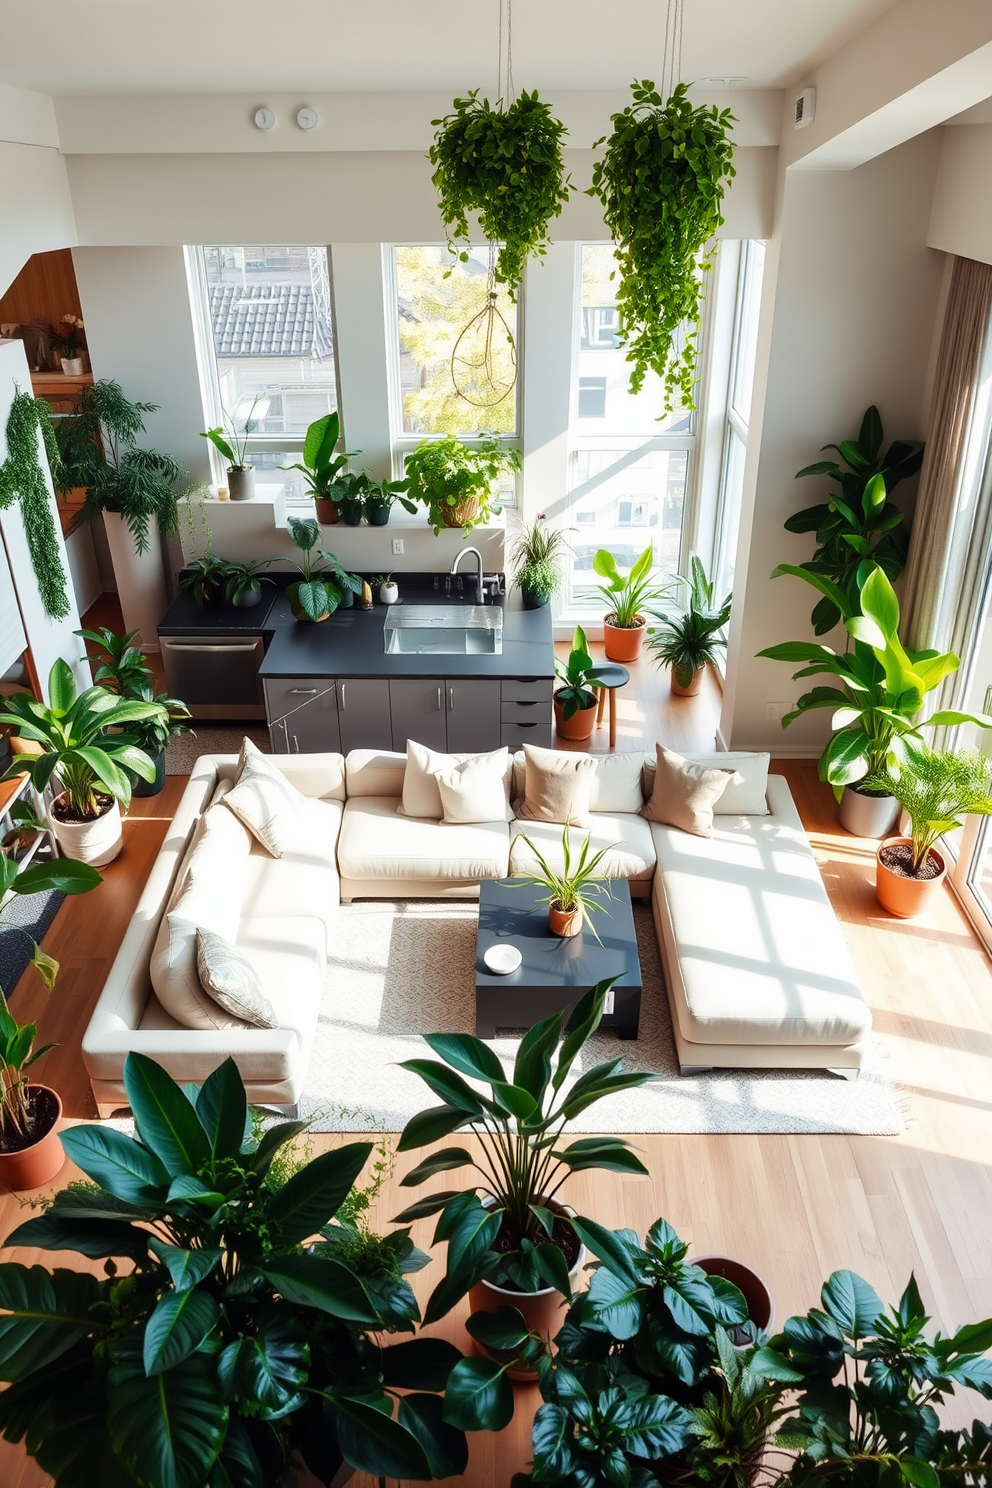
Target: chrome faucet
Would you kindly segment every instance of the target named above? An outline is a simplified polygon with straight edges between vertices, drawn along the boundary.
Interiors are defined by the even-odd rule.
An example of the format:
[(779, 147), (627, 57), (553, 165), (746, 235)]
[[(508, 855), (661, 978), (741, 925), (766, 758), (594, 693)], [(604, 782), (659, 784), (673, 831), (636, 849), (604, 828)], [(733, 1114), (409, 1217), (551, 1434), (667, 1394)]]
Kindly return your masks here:
[(477, 562), (476, 591), (477, 595), (476, 603), (480, 605), (485, 605), (485, 591), (483, 579), (483, 559), (480, 551), (474, 547), (468, 547), (461, 550), (456, 556), (452, 563), (450, 570), (451, 575), (456, 574), (461, 560), (465, 555), (470, 553), (475, 555)]

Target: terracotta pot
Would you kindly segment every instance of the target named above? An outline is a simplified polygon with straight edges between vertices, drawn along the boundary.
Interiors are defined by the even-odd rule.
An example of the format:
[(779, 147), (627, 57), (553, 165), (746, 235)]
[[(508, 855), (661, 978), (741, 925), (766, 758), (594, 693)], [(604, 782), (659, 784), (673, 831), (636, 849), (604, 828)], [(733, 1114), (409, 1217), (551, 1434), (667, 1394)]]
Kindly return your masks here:
[(564, 911), (552, 904), (549, 908), (549, 927), (552, 935), (562, 938), (574, 937), (580, 933), (582, 926), (582, 917), (579, 911)]
[(883, 838), (889, 835), (898, 823), (899, 803), (891, 796), (863, 792), (852, 786), (845, 786), (839, 806), (839, 822), (844, 829), (856, 836), (870, 838)]
[(336, 502), (327, 498), (315, 498), (316, 520), (323, 525), (335, 525), (339, 520), (340, 513)]
[(604, 618), (604, 646), (607, 659), (618, 662), (625, 663), (636, 660), (640, 654), (646, 630), (646, 618), (642, 615), (637, 615), (634, 627), (618, 627), (612, 624), (609, 617)]
[(690, 697), (698, 695), (701, 689), (704, 667), (700, 667), (692, 673), (691, 681), (686, 685), (682, 685), (678, 678), (676, 667), (671, 667), (670, 680), (671, 691), (673, 695)]
[[(110, 804), (97, 818), (82, 822), (59, 821), (52, 811), (49, 815), (52, 832), (64, 855), (95, 867), (100, 867), (110, 862), (118, 856), (123, 846), (122, 824), (119, 803), (113, 798)], [(63, 802), (67, 799), (63, 793), (55, 798), (55, 802)]]
[(929, 879), (905, 878), (893, 872), (882, 862), (882, 854), (888, 846), (911, 844), (911, 839), (903, 836), (892, 836), (879, 846), (876, 857), (876, 898), (880, 905), (893, 915), (903, 918), (911, 918), (923, 912), (931, 904), (934, 897), (939, 894), (946, 875), (946, 863), (941, 853), (934, 848), (930, 848), (930, 855), (940, 863), (940, 873)]
[(252, 500), (254, 494), (255, 471), (253, 466), (228, 467), (229, 496), (232, 501)]
[(475, 521), (479, 515), (480, 503), (478, 497), (468, 497), (452, 506), (442, 506), (442, 522), (445, 527), (454, 528), (461, 528), (467, 523)]
[(580, 741), (587, 741), (591, 739), (595, 725), (598, 701), (594, 701), (588, 708), (576, 711), (571, 718), (566, 720), (563, 715), (563, 707), (555, 698), (554, 706), (556, 729), (561, 738)]
[[(528, 1330), (546, 1339), (553, 1338), (562, 1325), (565, 1300), (559, 1292), (549, 1287), (535, 1293), (522, 1293), (500, 1287), (484, 1279), (469, 1290), (470, 1312), (495, 1312), (501, 1307), (509, 1306), (517, 1309), (522, 1315)], [(586, 1261), (586, 1248), (580, 1244), (578, 1256), (569, 1273), (570, 1283), (574, 1292)], [(538, 1372), (512, 1364), (506, 1371), (509, 1378), (520, 1381), (534, 1381)], [(502, 1363), (506, 1358), (506, 1353), (489, 1350), (476, 1341), (473, 1347), (479, 1352)], [(540, 1200), (556, 1213), (574, 1216), (574, 1210), (553, 1200)], [(487, 1199), (486, 1206), (491, 1207), (493, 1202)]]
[[(716, 1255), (689, 1257), (689, 1263), (698, 1267), (711, 1277), (720, 1277), (732, 1283), (741, 1291), (747, 1304), (749, 1318), (760, 1332), (770, 1334), (773, 1329), (775, 1314), (774, 1300), (767, 1285), (758, 1274), (742, 1262), (732, 1258)], [(737, 1346), (749, 1347), (749, 1341), (742, 1336)]]
[(62, 1113), (62, 1103), (57, 1093), (44, 1086), (31, 1084), (27, 1087), (29, 1096), (42, 1092), (54, 1102), (55, 1113), (42, 1134), (30, 1145), (16, 1151), (0, 1151), (0, 1186), (7, 1190), (19, 1191), (38, 1188), (50, 1182), (62, 1169), (65, 1159), (58, 1128)]

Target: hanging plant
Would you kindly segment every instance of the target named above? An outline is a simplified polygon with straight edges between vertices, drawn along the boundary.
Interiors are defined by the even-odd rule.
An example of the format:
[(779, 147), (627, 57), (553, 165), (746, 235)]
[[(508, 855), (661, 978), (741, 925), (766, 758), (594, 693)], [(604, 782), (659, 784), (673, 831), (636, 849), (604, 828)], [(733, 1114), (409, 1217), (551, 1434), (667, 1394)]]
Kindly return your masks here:
[(595, 166), (590, 194), (602, 201), (605, 221), (615, 242), (618, 278), (617, 302), (628, 361), (632, 364), (630, 391), (639, 392), (649, 368), (663, 378), (667, 411), (675, 406), (694, 407), (695, 345), (703, 283), (712, 255), (704, 247), (724, 221), (720, 210), (725, 183), (735, 175), (730, 130), (734, 117), (729, 110), (710, 106), (692, 107), (686, 83), (678, 83), (665, 102), (651, 81), (632, 83), (633, 103), (612, 118), (613, 133), (595, 143), (607, 147), (603, 158)]
[(542, 257), (550, 240), (548, 225), (567, 201), (572, 187), (564, 169), (561, 142), (567, 130), (535, 92), (522, 92), (511, 104), (479, 99), (477, 89), (453, 103), (453, 113), (431, 122), (437, 130), (429, 155), (450, 249), (465, 263), (469, 255), (456, 245), (471, 243), (467, 213), (476, 212), (486, 241), (501, 244), (494, 268), (495, 281), (506, 286), (514, 299), (529, 257)]
[(23, 522), (32, 564), (45, 612), (52, 619), (64, 619), (70, 615), (66, 573), (62, 563), (47, 482), (39, 459), (38, 436), (40, 430), (53, 472), (58, 468), (59, 458), (48, 404), (20, 390), (15, 383), (15, 393), (6, 427), (7, 457), (0, 466), (0, 509), (9, 508), (19, 497)]

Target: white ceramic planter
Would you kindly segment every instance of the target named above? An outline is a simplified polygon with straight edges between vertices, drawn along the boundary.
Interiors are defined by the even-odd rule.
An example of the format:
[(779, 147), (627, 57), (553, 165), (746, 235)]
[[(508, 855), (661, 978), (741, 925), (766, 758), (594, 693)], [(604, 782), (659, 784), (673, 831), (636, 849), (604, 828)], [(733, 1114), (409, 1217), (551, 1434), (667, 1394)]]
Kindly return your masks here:
[(148, 551), (142, 554), (136, 552), (133, 536), (119, 514), (104, 512), (104, 521), (125, 629), (139, 629), (143, 648), (159, 650), (157, 626), (168, 605), (158, 522), (156, 517), (150, 522)]
[(63, 373), (70, 376), (79, 376), (83, 374), (84, 368), (83, 357), (70, 358), (62, 357), (61, 361)]
[(839, 823), (849, 832), (856, 836), (868, 838), (882, 838), (888, 836), (895, 827), (899, 812), (898, 802), (891, 796), (867, 795), (845, 786), (839, 808)]
[(118, 856), (123, 846), (122, 823), (119, 804), (115, 799), (105, 813), (92, 821), (80, 823), (58, 821), (53, 811), (49, 813), (52, 832), (64, 855), (95, 867), (100, 867), (110, 862)]
[(381, 585), (379, 589), (379, 599), (381, 603), (388, 605), (396, 603), (399, 597), (398, 586), (395, 582), (388, 582)]

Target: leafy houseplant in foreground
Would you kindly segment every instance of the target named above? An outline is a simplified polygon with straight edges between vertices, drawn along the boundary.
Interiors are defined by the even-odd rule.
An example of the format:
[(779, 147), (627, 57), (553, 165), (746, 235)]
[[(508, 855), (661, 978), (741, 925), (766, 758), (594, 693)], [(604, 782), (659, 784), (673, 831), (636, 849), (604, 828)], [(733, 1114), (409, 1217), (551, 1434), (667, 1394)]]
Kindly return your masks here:
[(598, 702), (598, 694), (589, 675), (594, 664), (582, 626), (576, 626), (570, 653), (565, 664), (556, 659), (555, 668), (560, 685), (554, 690), (554, 707), (557, 731), (565, 739), (588, 740), (592, 734)]
[(657, 663), (671, 668), (671, 687), (674, 694), (689, 696), (696, 695), (700, 689), (703, 668), (715, 662), (718, 651), (727, 645), (721, 633), (729, 623), (732, 599), (730, 593), (719, 605), (714, 605), (714, 584), (706, 576), (701, 560), (694, 553), (691, 560), (692, 580), (679, 575), (676, 580), (690, 590), (689, 606), (685, 614), (674, 616), (648, 611), (662, 622), (648, 628), (648, 644)]
[(59, 454), (48, 404), (16, 388), (6, 426), (7, 457), (0, 463), (0, 509), (6, 509), (18, 498), (33, 569), (45, 613), (54, 620), (67, 617), (70, 612), (66, 575), (60, 554), (48, 486), (39, 458), (39, 433), (43, 441), (54, 477), (58, 470)]
[(605, 654), (610, 660), (624, 662), (636, 659), (640, 652), (646, 629), (646, 620), (642, 610), (649, 601), (659, 598), (667, 586), (658, 584), (653, 577), (653, 544), (649, 545), (636, 559), (626, 576), (620, 571), (613, 553), (606, 548), (597, 550), (593, 559), (593, 569), (602, 582), (597, 585), (598, 592), (608, 609), (604, 618), (604, 638)]
[(127, 739), (148, 755), (155, 768), (155, 777), (150, 783), (133, 771), (129, 771), (133, 795), (144, 796), (157, 794), (163, 789), (165, 778), (165, 751), (170, 739), (190, 730), (190, 713), (185, 703), (164, 693), (155, 694), (154, 675), (143, 653), (135, 643), (141, 632), (134, 630), (121, 634), (102, 626), (98, 631), (82, 630), (75, 633), (98, 648), (103, 657), (94, 674), (94, 682), (107, 688), (125, 700), (155, 704), (159, 711), (147, 719), (131, 722), (126, 729)]
[(429, 153), (443, 221), (448, 230), (451, 252), (458, 252), (455, 239), (467, 245), (472, 242), (467, 213), (477, 213), (484, 239), (500, 246), (493, 271), (496, 282), (506, 285), (514, 299), (529, 257), (544, 255), (549, 241), (548, 224), (568, 200), (569, 184), (564, 168), (561, 144), (567, 130), (535, 92), (523, 92), (508, 105), (501, 99), (493, 106), (473, 89), (466, 98), (454, 99), (452, 114), (431, 121), (437, 132)]
[(426, 507), (428, 520), (436, 536), (445, 527), (461, 527), (465, 531), (488, 520), (499, 508), (492, 504), (494, 486), (504, 473), (521, 469), (520, 451), (505, 449), (496, 435), (483, 435), (471, 445), (450, 436), (422, 441), (407, 458), (405, 472), (409, 482), (408, 493), (412, 501)]
[(46, 1212), (20, 1226), (6, 1243), (106, 1258), (104, 1278), (70, 1270), (0, 1264), (0, 1373), (11, 1383), (0, 1395), (0, 1430), (8, 1440), (21, 1441), (60, 1488), (98, 1482), (111, 1488), (247, 1488), (280, 1483), (295, 1450), (320, 1481), (328, 1484), (343, 1462), (374, 1475), (424, 1480), (463, 1471), (467, 1457), (464, 1436), (443, 1419), (440, 1395), (460, 1352), (442, 1339), (420, 1339), (391, 1344), (381, 1336), (412, 1331), (418, 1309), (403, 1274), (427, 1263), (403, 1230), (384, 1239), (334, 1220), (373, 1148), (370, 1142), (351, 1143), (322, 1154), (284, 1178), (279, 1151), (304, 1125), (282, 1122), (255, 1140), (248, 1122), (244, 1087), (233, 1060), (226, 1060), (200, 1088), (179, 1088), (153, 1060), (131, 1053), (125, 1065), (125, 1085), (136, 1124), (135, 1138), (101, 1126), (76, 1126), (63, 1135), (67, 1153), (93, 1182), (60, 1191)]
[(522, 833), (521, 838), (535, 858), (538, 866), (533, 870), (515, 873), (512, 881), (538, 888), (548, 906), (550, 933), (563, 937), (577, 935), (585, 925), (596, 935), (591, 915), (603, 909), (602, 895), (610, 896), (609, 880), (596, 870), (611, 849), (605, 847), (594, 854), (591, 850), (591, 835), (587, 835), (582, 843), (577, 859), (573, 859), (569, 835), (569, 825), (566, 821), (562, 836), (562, 870), (552, 867), (533, 841)]
[[(920, 470), (924, 447), (921, 441), (896, 440), (882, 453), (883, 429), (878, 409), (872, 404), (863, 417), (858, 438), (824, 446), (824, 450), (836, 449), (841, 461), (826, 459), (800, 469), (795, 478), (826, 475), (840, 487), (827, 501), (796, 513), (785, 522), (785, 530), (795, 533), (815, 532), (817, 546), (812, 558), (799, 567), (826, 577), (846, 594), (850, 611), (857, 611), (858, 595), (872, 564), (879, 566), (893, 583), (899, 577), (905, 563), (908, 542), (903, 513), (887, 499), (896, 485)], [(815, 605), (811, 618), (816, 636), (827, 633), (843, 618), (839, 608), (826, 593)]]
[(730, 110), (691, 105), (686, 84), (679, 83), (666, 102), (648, 80), (632, 83), (633, 103), (612, 117), (612, 134), (596, 143), (607, 145), (603, 158), (595, 164), (590, 193), (601, 200), (606, 224), (615, 243), (619, 280), (617, 295), (621, 332), (632, 367), (630, 391), (638, 392), (649, 368), (665, 381), (666, 407), (693, 407), (696, 329), (699, 321), (703, 272), (710, 268), (710, 255), (703, 251), (723, 221), (720, 210), (725, 182), (734, 176)]
[(301, 578), (287, 586), (286, 594), (295, 617), (299, 620), (320, 621), (325, 619), (340, 606), (345, 589), (355, 594), (362, 594), (362, 581), (344, 570), (335, 556), (323, 550), (314, 553), (320, 538), (319, 524), (313, 519), (302, 519), (290, 517), (289, 522), (290, 535), (303, 556), (297, 565)]

